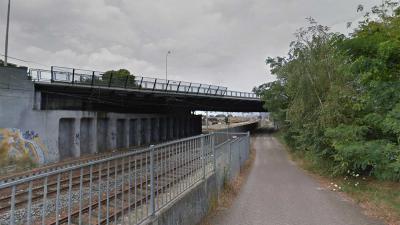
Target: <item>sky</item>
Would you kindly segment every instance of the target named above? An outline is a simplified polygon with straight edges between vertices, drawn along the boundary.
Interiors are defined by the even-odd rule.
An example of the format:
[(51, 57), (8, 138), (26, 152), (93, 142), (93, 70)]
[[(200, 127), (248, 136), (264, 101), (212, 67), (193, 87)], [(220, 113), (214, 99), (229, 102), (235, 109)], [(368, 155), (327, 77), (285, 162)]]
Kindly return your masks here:
[[(285, 56), (297, 29), (307, 25), (305, 18), (311, 16), (320, 23), (331, 27), (335, 31), (347, 34), (353, 30), (346, 28), (346, 23), (360, 19), (363, 13), (357, 13), (357, 5), (362, 4), (367, 9), (382, 2), (379, 0), (163, 0), (11, 0), (11, 9), (9, 47), (9, 56), (33, 62), (29, 63), (9, 59), (10, 62), (26, 65), (32, 68), (41, 68), (48, 69), (53, 65), (103, 71), (114, 69), (126, 68), (136, 75), (159, 78), (165, 78), (166, 54), (170, 49), (168, 57), (168, 79), (179, 80), (224, 86), (237, 91), (251, 91), (253, 87), (274, 80), (265, 61), (266, 57)], [(4, 55), (4, 47), (7, 6), (7, 0), (0, 0), (0, 52)]]

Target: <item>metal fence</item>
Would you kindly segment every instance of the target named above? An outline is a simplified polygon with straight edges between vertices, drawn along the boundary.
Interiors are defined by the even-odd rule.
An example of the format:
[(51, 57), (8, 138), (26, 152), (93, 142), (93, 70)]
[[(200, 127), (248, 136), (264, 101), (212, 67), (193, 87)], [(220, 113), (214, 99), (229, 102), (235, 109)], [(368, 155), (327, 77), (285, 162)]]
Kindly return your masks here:
[(260, 98), (254, 93), (241, 92), (228, 90), (227, 87), (180, 81), (162, 79), (128, 75), (120, 76), (122, 75), (113, 75), (113, 73), (109, 73), (71, 68), (51, 66), (51, 70), (34, 69), (30, 69), (29, 74), (34, 81), (49, 82), (83, 85), (89, 86), (106, 87), (133, 89), (142, 89), (156, 91), (170, 92), (203, 95), (210, 95), (235, 97), (259, 99)]
[(221, 134), (212, 133), (183, 139), (152, 146), (144, 150), (136, 151), (99, 160), (56, 170), (6, 183), (0, 185), (0, 224), (122, 224), (138, 224), (148, 218), (185, 191), (214, 172), (216, 168), (216, 152), (226, 144), (243, 143), (249, 143), (249, 133)]

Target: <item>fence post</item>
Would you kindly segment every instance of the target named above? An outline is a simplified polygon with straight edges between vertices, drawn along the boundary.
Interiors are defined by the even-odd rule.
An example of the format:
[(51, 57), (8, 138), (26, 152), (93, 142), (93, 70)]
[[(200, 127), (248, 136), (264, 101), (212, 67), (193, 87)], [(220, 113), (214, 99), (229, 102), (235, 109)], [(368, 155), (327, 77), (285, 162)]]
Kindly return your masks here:
[(10, 213), (9, 223), (10, 225), (14, 225), (15, 223), (14, 219), (15, 207), (15, 199), (16, 191), (16, 187), (14, 184), (12, 187), (11, 204), (11, 208), (9, 213)]
[(127, 85), (129, 78), (130, 75), (128, 74), (126, 77), (124, 85), (124, 89), (125, 87), (126, 89)]
[(245, 149), (243, 147), (243, 143), (245, 142), (246, 138), (241, 137), (237, 138), (239, 139), (238, 144), (238, 150), (239, 166), (241, 172), (242, 168), (243, 154), (245, 151)]
[(203, 175), (203, 179), (205, 179), (206, 175), (205, 160), (205, 152), (204, 139), (204, 135), (202, 134), (200, 138), (201, 144), (202, 164)]
[(51, 66), (51, 82), (55, 81), (54, 80), (54, 75), (53, 66)]
[(250, 149), (251, 145), (250, 147), (250, 131), (247, 131), (246, 141), (247, 141), (246, 145), (248, 146), (246, 146), (247, 150), (246, 153), (247, 157), (245, 158), (249, 159)]
[(213, 157), (213, 160), (214, 172), (216, 172), (216, 158), (215, 143), (215, 136), (214, 132), (211, 132), (211, 145)]
[(231, 165), (232, 159), (232, 154), (231, 150), (232, 146), (232, 142), (230, 140), (229, 138), (228, 145), (229, 150), (228, 148), (229, 152), (229, 167), (231, 171), (231, 169), (232, 163)]
[(75, 76), (75, 69), (73, 69), (72, 74), (72, 79), (71, 83), (74, 84)]
[(91, 82), (91, 86), (93, 86), (95, 77), (95, 71), (93, 71), (92, 74)]
[(155, 187), (154, 180), (154, 145), (150, 145), (150, 192), (151, 190), (150, 197), (150, 203), (151, 215), (154, 216), (155, 214), (155, 200), (154, 185)]
[(113, 76), (113, 72), (111, 72), (110, 75), (108, 86), (109, 87), (111, 87), (112, 80)]

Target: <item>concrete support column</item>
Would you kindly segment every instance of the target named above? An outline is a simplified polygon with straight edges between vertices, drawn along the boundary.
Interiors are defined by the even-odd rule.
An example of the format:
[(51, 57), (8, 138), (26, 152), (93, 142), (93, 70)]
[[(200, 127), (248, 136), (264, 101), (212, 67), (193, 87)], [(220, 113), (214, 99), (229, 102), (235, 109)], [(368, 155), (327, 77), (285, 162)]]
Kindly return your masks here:
[(176, 124), (176, 119), (173, 117), (170, 118), (171, 122), (172, 135), (172, 139), (176, 139), (177, 135)]
[(186, 128), (186, 133), (188, 137), (192, 135), (190, 131), (191, 124), (190, 121), (190, 117), (186, 117), (186, 123), (185, 130)]
[(186, 135), (188, 136), (192, 136), (191, 127), (191, 117), (188, 117), (185, 119), (186, 123), (186, 128), (185, 126), (186, 131)]
[(139, 145), (143, 144), (144, 140), (142, 140), (142, 132), (143, 132), (141, 128), (142, 128), (142, 120), (140, 119), (136, 119), (136, 121), (134, 129), (134, 136), (136, 137), (135, 141), (135, 145), (137, 146), (141, 146)]
[(116, 119), (112, 118), (113, 119), (108, 119), (107, 139), (107, 150), (115, 149), (117, 145), (116, 143), (117, 133), (117, 124)]
[(163, 131), (163, 119), (164, 118), (160, 117), (156, 119), (158, 121), (157, 125), (158, 123), (158, 128), (159, 128), (157, 133), (158, 133), (159, 136), (158, 141), (162, 142), (160, 141), (162, 141)]
[(35, 89), (34, 96), (34, 100), (33, 109), (36, 110), (40, 110), (41, 108), (41, 92), (36, 90)]
[(146, 118), (148, 119), (145, 119), (141, 122), (144, 122), (145, 132), (144, 130), (145, 136), (145, 144), (150, 144), (151, 142), (151, 133), (152, 135), (151, 130), (152, 132), (151, 127), (151, 122), (150, 118)]
[(186, 126), (186, 117), (182, 117), (181, 119), (182, 123), (181, 125), (182, 133), (182, 137), (187, 137)]
[(168, 140), (172, 140), (174, 137), (174, 124), (173, 117), (167, 117), (167, 123), (168, 121), (167, 126), (168, 133), (167, 137), (168, 135)]
[(116, 148), (120, 149), (122, 148), (126, 148), (127, 146), (128, 135), (129, 133), (127, 129), (127, 125), (129, 121), (130, 120), (124, 119), (117, 119), (116, 122)]
[(196, 135), (196, 121), (195, 117), (191, 117), (191, 133), (192, 135)]
[(176, 118), (174, 119), (175, 123), (174, 121), (175, 125), (175, 128), (174, 128), (176, 132), (176, 137), (177, 139), (181, 138), (181, 122), (179, 118)]
[(58, 136), (59, 160), (63, 161), (62, 160), (67, 158), (78, 157), (80, 156), (79, 149), (80, 151), (79, 129), (79, 122), (77, 123), (77, 119), (73, 118), (60, 118), (59, 121), (58, 132)]
[(198, 135), (202, 133), (202, 121), (201, 116), (192, 116), (191, 119), (191, 127), (192, 125), (191, 129), (192, 135)]
[(83, 118), (77, 119), (80, 121), (79, 128), (80, 156), (85, 155), (96, 153), (97, 149), (97, 124), (94, 118), (86, 117), (87, 118)]
[(123, 136), (124, 134), (124, 146), (125, 148), (129, 148), (130, 146), (129, 137), (130, 139), (130, 120), (128, 119), (126, 120), (125, 121), (124, 132)]
[[(195, 135), (197, 135), (202, 132), (202, 123), (201, 118), (199, 122), (197, 117), (193, 117), (193, 130)], [(201, 125), (200, 126), (200, 127), (197, 126)]]
[(174, 117), (171, 118), (172, 122), (173, 135), (173, 139), (177, 139), (178, 137), (178, 128), (177, 124), (178, 126), (177, 122), (178, 123), (176, 118)]
[(193, 134), (191, 130), (192, 126), (191, 119), (191, 117), (188, 117), (187, 120), (187, 126), (186, 127), (188, 136), (193, 136)]
[(197, 133), (200, 134), (202, 133), (202, 120), (201, 116), (198, 116), (196, 119), (197, 123), (196, 128), (197, 126)]
[(97, 122), (95, 118), (93, 118), (92, 121), (91, 127), (92, 143), (91, 150), (90, 148), (91, 153), (98, 153), (97, 138), (98, 137), (97, 132)]
[(81, 156), (80, 147), (80, 126), (81, 122), (79, 118), (75, 119), (74, 120), (74, 142), (72, 152), (74, 157), (79, 157)]
[(97, 153), (100, 153), (105, 152), (108, 146), (107, 147), (108, 131), (108, 120), (103, 118), (97, 118), (95, 122), (96, 124), (96, 139)]
[(137, 144), (135, 143), (137, 138), (135, 130), (137, 128), (135, 128), (137, 121), (136, 119), (129, 119), (127, 125), (128, 123), (128, 146), (131, 147), (135, 146)]
[(180, 132), (180, 138), (186, 137), (185, 136), (185, 131), (184, 126), (185, 128), (185, 122), (184, 118), (180, 118), (179, 121), (180, 119), (180, 124), (179, 128)]
[(166, 141), (168, 137), (167, 133), (168, 131), (168, 118), (166, 117), (161, 117), (160, 120), (161, 137), (161, 141)]
[(155, 143), (160, 141), (160, 127), (159, 118), (153, 118), (151, 119), (152, 123), (151, 121), (152, 137), (152, 142), (154, 142)]

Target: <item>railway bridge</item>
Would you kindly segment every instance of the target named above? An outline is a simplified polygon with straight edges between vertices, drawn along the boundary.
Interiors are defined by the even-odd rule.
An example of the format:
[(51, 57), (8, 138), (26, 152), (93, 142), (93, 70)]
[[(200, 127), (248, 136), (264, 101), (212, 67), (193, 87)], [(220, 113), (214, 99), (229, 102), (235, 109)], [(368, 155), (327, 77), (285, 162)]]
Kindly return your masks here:
[(0, 67), (0, 149), (3, 156), (23, 160), (18, 164), (25, 166), (28, 160), (40, 167), (4, 176), (3, 165), (0, 175), (0, 224), (154, 224), (194, 224), (198, 223), (209, 210), (213, 201), (223, 187), (226, 180), (231, 180), (239, 174), (241, 168), (249, 157), (250, 135), (248, 131), (258, 126), (258, 120), (231, 129), (202, 134), (201, 116), (195, 115), (193, 111), (264, 112), (260, 98), (252, 93), (230, 91), (225, 87), (127, 75), (123, 77), (101, 72), (59, 67), (53, 67), (49, 70)]
[[(12, 155), (27, 151), (36, 164), (45, 164), (71, 158), (75, 158), (98, 153), (104, 153), (118, 149), (142, 146), (201, 134), (201, 116), (194, 115), (193, 111), (260, 112), (264, 111), (260, 98), (253, 93), (232, 91), (225, 87), (211, 85), (127, 75), (123, 77), (110, 75), (103, 72), (53, 66), (48, 70), (4, 67), (0, 67), (0, 142), (7, 137), (13, 137), (14, 144), (7, 145), (7, 149)], [(23, 146), (16, 143), (25, 143)]]

